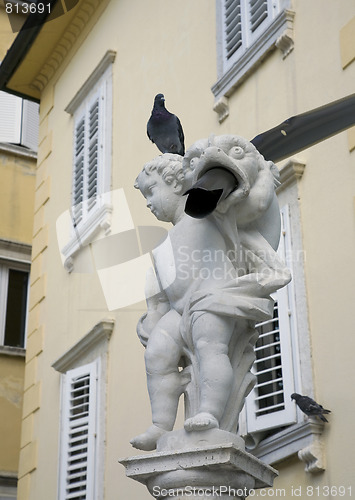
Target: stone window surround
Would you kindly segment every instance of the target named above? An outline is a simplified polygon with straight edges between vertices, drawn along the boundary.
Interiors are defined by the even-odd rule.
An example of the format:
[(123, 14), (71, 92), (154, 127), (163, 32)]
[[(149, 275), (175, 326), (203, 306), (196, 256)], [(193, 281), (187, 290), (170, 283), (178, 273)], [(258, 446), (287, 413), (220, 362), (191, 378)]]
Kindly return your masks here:
[(104, 489), (105, 444), (106, 414), (106, 393), (108, 353), (109, 341), (113, 331), (115, 323), (113, 319), (103, 319), (94, 326), (77, 342), (67, 350), (56, 360), (51, 365), (63, 378), (68, 371), (96, 361), (98, 368), (98, 390), (97, 403), (100, 409), (97, 426), (99, 438), (97, 451), (97, 467), (95, 471), (96, 481), (96, 494), (95, 498), (102, 499), (102, 493)]
[[(253, 450), (248, 450), (254, 455), (265, 463), (274, 465), (291, 456), (297, 454), (299, 459), (305, 463), (305, 472), (317, 473), (325, 470), (325, 464), (324, 443), (322, 437), (325, 424), (316, 419), (308, 419), (297, 407), (297, 423), (283, 428), (278, 432), (263, 439), (262, 432), (259, 436), (259, 440)], [(297, 322), (297, 330), (296, 361), (300, 359), (302, 352), (302, 365), (296, 385), (298, 391), (312, 395), (313, 389), (313, 383), (306, 297), (303, 262), (297, 260), (294, 267), (294, 274), (298, 276), (294, 280), (294, 287), (297, 304), (296, 310)], [(300, 224), (300, 216), (298, 204), (299, 192), (299, 184), (305, 171), (306, 165), (301, 159), (294, 157), (283, 162), (280, 168), (281, 184), (277, 191), (281, 206), (287, 202), (294, 207), (290, 209), (293, 216), (292, 236), (295, 241), (297, 249), (302, 248), (302, 240)]]
[(98, 194), (99, 205), (85, 222), (81, 228), (72, 229), (72, 235), (67, 244), (61, 250), (65, 258), (64, 266), (69, 273), (74, 269), (75, 254), (80, 250), (81, 246), (87, 244), (100, 230), (104, 230), (105, 234), (109, 234), (111, 229), (111, 219), (112, 207), (110, 202), (110, 198), (111, 158), (112, 140), (112, 66), (116, 56), (116, 52), (112, 50), (108, 50), (94, 70), (82, 86), (66, 106), (65, 111), (74, 117), (75, 113), (85, 100), (95, 86), (106, 73), (108, 85), (106, 108), (106, 123), (111, 124), (110, 128), (105, 135), (105, 171), (103, 174), (102, 184), (103, 192)]
[(224, 71), (223, 66), (222, 21), (222, 0), (216, 0), (216, 22), (217, 44), (217, 73), (218, 79), (211, 89), (215, 98), (214, 111), (218, 113), (218, 117), (220, 124), (229, 114), (229, 97), (235, 90), (258, 66), (271, 50), (278, 48), (281, 52), (284, 60), (292, 50), (294, 46), (293, 25), (295, 13), (289, 9), (292, 0), (284, 0), (280, 2), (281, 4), (280, 12), (255, 42), (248, 48), (243, 53), (227, 71)]

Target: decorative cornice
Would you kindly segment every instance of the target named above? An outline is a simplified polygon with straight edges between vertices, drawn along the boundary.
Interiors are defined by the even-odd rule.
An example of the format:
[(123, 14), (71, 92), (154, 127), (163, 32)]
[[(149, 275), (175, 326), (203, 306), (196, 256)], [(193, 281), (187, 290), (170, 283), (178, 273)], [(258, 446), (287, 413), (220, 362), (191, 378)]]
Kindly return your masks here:
[(75, 15), (75, 16), (64, 32), (61, 36), (59, 41), (54, 49), (39, 72), (31, 83), (31, 87), (41, 92), (69, 52), (92, 16), (103, 0), (84, 0)]
[(304, 162), (296, 158), (290, 158), (280, 169), (280, 177), (281, 185), (277, 188), (277, 192), (281, 191), (287, 186), (293, 182), (299, 181), (302, 177), (304, 173), (306, 165)]
[(92, 349), (100, 343), (104, 342), (108, 342), (112, 333), (115, 323), (113, 319), (105, 319), (96, 324), (89, 332), (52, 364), (53, 368), (61, 373), (65, 373), (69, 369), (73, 368), (76, 362), (85, 355), (88, 351)]

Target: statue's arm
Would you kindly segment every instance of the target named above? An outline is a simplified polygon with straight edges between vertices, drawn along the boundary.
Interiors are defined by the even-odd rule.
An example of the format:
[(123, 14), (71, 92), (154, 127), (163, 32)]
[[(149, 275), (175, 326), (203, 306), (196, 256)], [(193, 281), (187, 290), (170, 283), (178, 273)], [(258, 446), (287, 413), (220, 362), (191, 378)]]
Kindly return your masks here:
[(164, 291), (159, 289), (159, 284), (153, 270), (150, 270), (147, 274), (145, 292), (146, 292), (147, 312), (142, 315), (137, 324), (137, 334), (142, 344), (146, 347), (150, 334), (158, 322), (170, 309), (170, 304), (167, 296)]

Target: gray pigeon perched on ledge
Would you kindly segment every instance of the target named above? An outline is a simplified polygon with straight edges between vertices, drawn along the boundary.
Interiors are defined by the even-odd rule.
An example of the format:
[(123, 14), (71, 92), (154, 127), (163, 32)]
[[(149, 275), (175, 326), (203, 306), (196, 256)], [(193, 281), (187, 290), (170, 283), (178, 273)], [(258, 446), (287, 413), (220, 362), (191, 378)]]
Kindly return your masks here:
[(308, 416), (315, 417), (319, 417), (322, 421), (327, 422), (329, 421), (323, 416), (326, 414), (331, 413), (331, 411), (323, 408), (323, 406), (319, 404), (311, 398), (307, 396), (303, 396), (296, 393), (291, 394), (291, 399), (295, 400), (296, 403), (301, 410)]
[(165, 99), (163, 94), (157, 94), (154, 100), (154, 104), (150, 119), (147, 124), (147, 133), (148, 137), (158, 148), (163, 153), (170, 153), (177, 154), (184, 156), (185, 152), (184, 139), (184, 133), (179, 118), (175, 115), (169, 112), (165, 107)]

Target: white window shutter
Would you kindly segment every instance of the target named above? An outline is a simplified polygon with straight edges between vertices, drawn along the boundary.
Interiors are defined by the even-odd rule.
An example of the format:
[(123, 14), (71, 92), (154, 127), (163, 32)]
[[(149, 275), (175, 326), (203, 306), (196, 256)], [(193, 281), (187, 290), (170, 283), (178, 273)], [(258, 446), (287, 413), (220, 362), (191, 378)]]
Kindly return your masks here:
[[(295, 386), (294, 381), (294, 371), (292, 351), (292, 337), (295, 333), (292, 326), (293, 319), (292, 302), (290, 298), (290, 286), (286, 286), (276, 292), (273, 318), (256, 325), (260, 335), (255, 347), (256, 359), (252, 369), (257, 378), (256, 385), (246, 399), (246, 406), (247, 432), (251, 433), (288, 425), (296, 422), (296, 408), (290, 398)], [(288, 205), (281, 210), (282, 220), (282, 233), (278, 252), (286, 263), (290, 254), (290, 237)]]
[(267, 28), (271, 22), (280, 11), (280, 4), (279, 0), (221, 0), (223, 6), (222, 11), (223, 53), (225, 70), (231, 67), (244, 53), (248, 49), (252, 46)]
[(38, 143), (39, 121), (39, 106), (37, 103), (25, 100), (23, 102), (22, 131), (21, 134), (21, 144), (29, 148), (34, 151), (38, 152)]
[(253, 34), (258, 28), (266, 19), (268, 16), (268, 0), (249, 0), (249, 17), (250, 29)]
[(0, 142), (5, 142), (19, 144), (21, 139), (21, 130), (22, 108), (22, 99), (18, 97), (1, 91), (0, 94)]
[(241, 0), (224, 0), (223, 4), (224, 6), (224, 51), (225, 57), (228, 61), (242, 46), (243, 40), (242, 27), (242, 23)]
[(98, 189), (98, 169), (99, 163), (100, 135), (100, 95), (96, 95), (90, 102), (88, 112), (88, 128), (89, 132), (88, 137), (88, 153), (87, 170), (86, 191), (87, 207), (89, 213), (95, 206), (97, 201)]
[(85, 116), (85, 114), (78, 118), (75, 124), (74, 139), (74, 155), (73, 182), (72, 197), (73, 213), (74, 225), (79, 225), (83, 217), (84, 187), (85, 156), (85, 147), (87, 131)]
[(97, 414), (97, 385), (98, 369), (96, 361), (87, 365), (68, 371), (64, 377), (63, 383), (61, 449), (61, 462), (59, 500), (95, 500), (95, 477)]
[(101, 194), (100, 176), (103, 176), (104, 164), (103, 156), (104, 128), (105, 118), (104, 114), (105, 86), (104, 82), (85, 103), (75, 118), (73, 183), (72, 195), (73, 217), (75, 226), (78, 227), (85, 223), (92, 212), (99, 207), (99, 194)]

